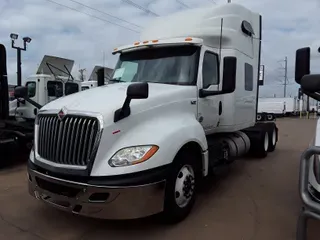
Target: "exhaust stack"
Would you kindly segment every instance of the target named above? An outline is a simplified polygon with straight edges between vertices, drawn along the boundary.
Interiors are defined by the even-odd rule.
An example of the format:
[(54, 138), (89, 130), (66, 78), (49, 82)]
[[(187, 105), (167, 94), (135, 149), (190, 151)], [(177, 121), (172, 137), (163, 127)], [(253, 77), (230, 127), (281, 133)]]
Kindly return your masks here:
[(105, 85), (105, 78), (104, 71), (105, 69), (103, 68), (101, 68), (97, 70), (97, 83), (98, 87), (101, 86)]

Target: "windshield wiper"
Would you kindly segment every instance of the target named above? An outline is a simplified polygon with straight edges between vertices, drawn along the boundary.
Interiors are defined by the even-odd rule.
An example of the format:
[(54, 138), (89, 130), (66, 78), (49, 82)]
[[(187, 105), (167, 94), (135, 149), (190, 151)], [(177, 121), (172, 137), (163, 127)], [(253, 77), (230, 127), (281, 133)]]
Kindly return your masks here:
[(114, 79), (110, 79), (109, 81), (114, 82), (126, 82), (124, 81), (119, 79), (113, 78)]
[(191, 85), (189, 83), (181, 82), (149, 82), (152, 83), (166, 84), (173, 85)]

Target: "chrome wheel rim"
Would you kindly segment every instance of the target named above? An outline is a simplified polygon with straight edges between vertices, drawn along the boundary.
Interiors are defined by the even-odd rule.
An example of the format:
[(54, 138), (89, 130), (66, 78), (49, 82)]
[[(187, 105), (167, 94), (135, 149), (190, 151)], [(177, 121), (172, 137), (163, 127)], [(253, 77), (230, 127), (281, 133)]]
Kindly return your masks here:
[(181, 208), (187, 206), (190, 201), (191, 200), (194, 193), (195, 183), (195, 175), (192, 166), (188, 165), (184, 165), (180, 170), (176, 178), (175, 187), (175, 201), (177, 205)]

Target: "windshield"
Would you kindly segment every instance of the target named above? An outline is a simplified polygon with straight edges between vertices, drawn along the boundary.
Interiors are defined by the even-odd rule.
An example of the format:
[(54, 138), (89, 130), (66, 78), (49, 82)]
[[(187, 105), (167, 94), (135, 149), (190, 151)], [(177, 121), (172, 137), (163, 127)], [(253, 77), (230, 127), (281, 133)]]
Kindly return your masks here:
[(196, 46), (171, 46), (173, 47), (150, 48), (121, 54), (110, 82), (151, 82), (168, 84), (191, 85), (196, 85), (196, 77), (198, 62), (199, 50), (200, 48)]

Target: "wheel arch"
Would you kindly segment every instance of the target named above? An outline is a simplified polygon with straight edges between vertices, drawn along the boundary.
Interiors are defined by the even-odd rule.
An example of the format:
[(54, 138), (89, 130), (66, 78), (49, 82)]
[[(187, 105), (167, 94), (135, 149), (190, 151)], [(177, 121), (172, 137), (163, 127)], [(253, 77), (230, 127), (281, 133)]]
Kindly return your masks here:
[(185, 152), (195, 154), (196, 159), (199, 159), (199, 161), (197, 161), (197, 166), (198, 164), (200, 171), (201, 169), (202, 176), (206, 176), (208, 173), (208, 156), (207, 151), (203, 151), (202, 147), (198, 142), (194, 141), (190, 141), (185, 143), (179, 148), (175, 156), (174, 162), (175, 161), (179, 158), (176, 157)]

